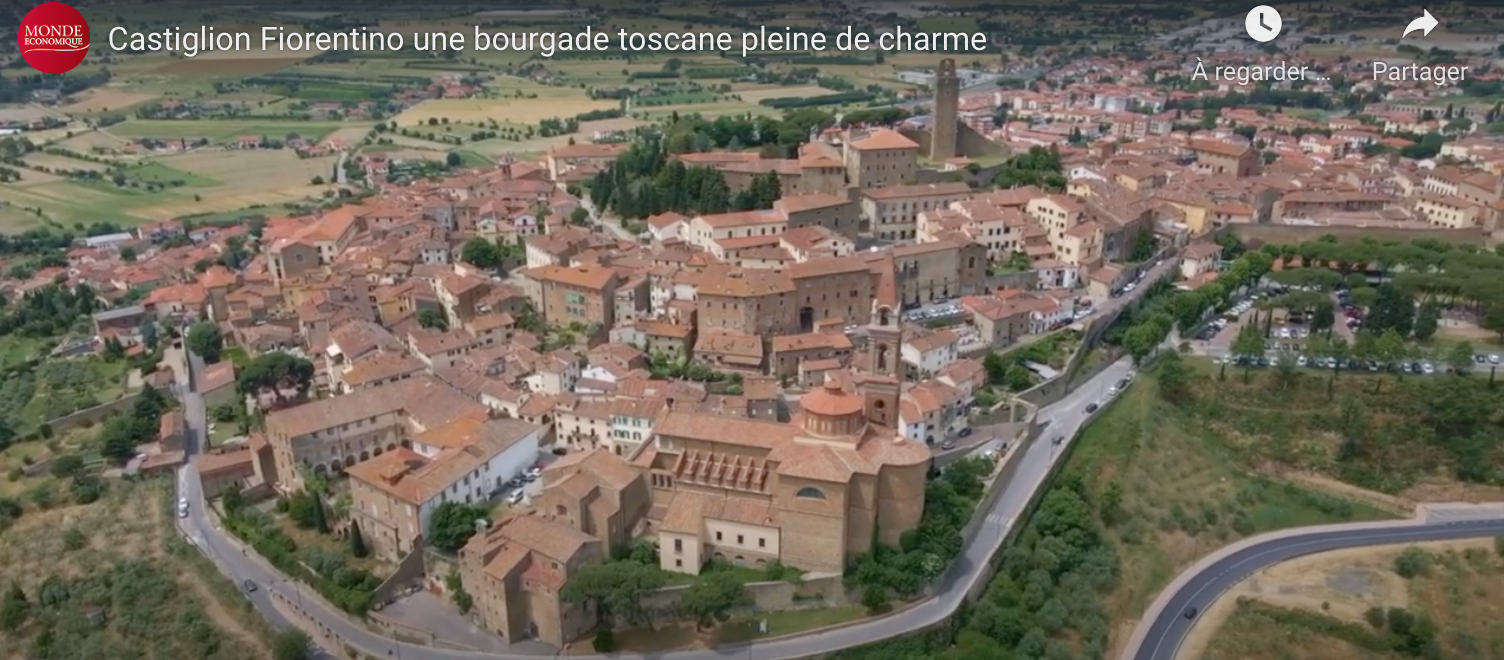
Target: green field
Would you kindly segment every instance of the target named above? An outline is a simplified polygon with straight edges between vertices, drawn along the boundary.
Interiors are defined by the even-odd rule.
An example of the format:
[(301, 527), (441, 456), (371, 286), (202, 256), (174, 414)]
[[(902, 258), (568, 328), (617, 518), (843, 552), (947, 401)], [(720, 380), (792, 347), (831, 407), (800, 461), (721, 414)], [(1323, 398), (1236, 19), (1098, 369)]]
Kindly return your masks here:
[(211, 186), (216, 185), (220, 182), (202, 176), (168, 166), (158, 162), (147, 162), (125, 169), (124, 173), (128, 178), (147, 183), (156, 183), (169, 184), (173, 182), (179, 182), (187, 186)]
[(45, 344), (41, 340), (13, 335), (0, 336), (0, 368), (5, 368), (20, 364), (37, 356)]
[(156, 138), (161, 139), (202, 138), (217, 142), (226, 142), (242, 136), (265, 136), (270, 138), (281, 139), (290, 134), (295, 134), (307, 140), (317, 141), (342, 128), (370, 126), (369, 122), (300, 121), (240, 120), (236, 119), (216, 120), (150, 120), (134, 119), (107, 128), (107, 133), (124, 138)]

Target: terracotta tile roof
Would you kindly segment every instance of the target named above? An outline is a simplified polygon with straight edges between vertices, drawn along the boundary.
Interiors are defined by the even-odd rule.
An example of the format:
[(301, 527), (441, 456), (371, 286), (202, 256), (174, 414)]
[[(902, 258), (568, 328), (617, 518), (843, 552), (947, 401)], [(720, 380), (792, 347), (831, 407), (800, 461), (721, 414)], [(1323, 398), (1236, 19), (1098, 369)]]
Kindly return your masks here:
[(863, 194), (871, 199), (880, 200), (903, 199), (921, 197), (949, 197), (970, 195), (971, 189), (965, 182), (942, 182), (938, 183), (893, 186), (864, 190)]
[(196, 464), (200, 475), (207, 476), (238, 472), (245, 473), (253, 472), (253, 453), (249, 447), (242, 446), (236, 449), (218, 450), (202, 454)]
[(908, 149), (919, 149), (919, 144), (897, 132), (890, 129), (878, 129), (873, 131), (868, 135), (851, 142), (849, 147), (860, 150), (885, 150)]
[(454, 388), (427, 375), (273, 412), (266, 417), (267, 432), (292, 438), (392, 413), (404, 414), (428, 427), (465, 416), (487, 416), (489, 410), (478, 402), (470, 399)]
[(349, 369), (338, 377), (346, 386), (355, 387), (370, 382), (418, 373), (424, 370), (424, 364), (415, 357), (402, 353), (383, 353), (357, 360)]
[(405, 503), (417, 506), (430, 501), (457, 482), (525, 438), (540, 431), (538, 426), (521, 420), (503, 419), (484, 421), (472, 419), (459, 419), (414, 436), (413, 443), (439, 449), (437, 453), (430, 456), (415, 450), (401, 447), (346, 469), (348, 476)]
[(671, 411), (654, 427), (655, 435), (763, 448), (771, 448), (792, 439), (796, 429), (787, 424), (755, 420), (735, 419), (699, 413)]
[(620, 457), (601, 447), (587, 452), (579, 452), (568, 454), (548, 466), (544, 472), (545, 489), (553, 481), (561, 483), (578, 475), (586, 476), (600, 485), (619, 492), (624, 490), (635, 481), (641, 478), (639, 471), (628, 464)]
[(498, 529), (509, 540), (525, 547), (543, 556), (561, 563), (568, 563), (584, 546), (596, 542), (592, 537), (566, 525), (537, 516), (518, 516), (501, 524)]
[(235, 384), (236, 378), (236, 370), (233, 362), (229, 360), (222, 360), (204, 368), (200, 384), (200, 390), (206, 393), (215, 391), (222, 387)]
[(845, 391), (839, 381), (827, 378), (822, 387), (813, 389), (801, 396), (799, 402), (800, 410), (827, 417), (847, 417), (865, 412), (865, 400), (859, 395)]
[(551, 282), (593, 291), (603, 291), (617, 279), (616, 273), (612, 268), (601, 266), (587, 266), (569, 267), (553, 265), (528, 270), (528, 276), (540, 282)]

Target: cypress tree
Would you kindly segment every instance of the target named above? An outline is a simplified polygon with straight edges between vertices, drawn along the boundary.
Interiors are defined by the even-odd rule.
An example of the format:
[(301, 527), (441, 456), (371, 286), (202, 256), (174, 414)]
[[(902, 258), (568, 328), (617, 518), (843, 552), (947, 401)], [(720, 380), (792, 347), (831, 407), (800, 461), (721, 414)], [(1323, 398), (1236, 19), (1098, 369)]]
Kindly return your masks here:
[(329, 533), (329, 528), (326, 513), (322, 499), (320, 495), (316, 493), (309, 493), (313, 503), (312, 515), (315, 529), (321, 533)]
[(369, 550), (365, 543), (357, 522), (352, 520), (350, 528), (349, 537), (350, 549), (352, 556), (359, 558), (363, 558), (369, 555)]

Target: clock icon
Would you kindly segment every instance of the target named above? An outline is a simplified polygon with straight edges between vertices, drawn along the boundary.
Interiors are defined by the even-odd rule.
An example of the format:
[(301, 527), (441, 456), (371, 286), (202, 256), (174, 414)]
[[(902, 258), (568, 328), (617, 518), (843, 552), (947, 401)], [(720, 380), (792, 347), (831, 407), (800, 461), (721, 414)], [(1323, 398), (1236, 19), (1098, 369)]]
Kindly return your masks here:
[(1282, 20), (1277, 10), (1269, 6), (1257, 6), (1249, 12), (1245, 20), (1245, 26), (1248, 33), (1254, 40), (1261, 42), (1269, 42), (1278, 36), (1282, 28)]

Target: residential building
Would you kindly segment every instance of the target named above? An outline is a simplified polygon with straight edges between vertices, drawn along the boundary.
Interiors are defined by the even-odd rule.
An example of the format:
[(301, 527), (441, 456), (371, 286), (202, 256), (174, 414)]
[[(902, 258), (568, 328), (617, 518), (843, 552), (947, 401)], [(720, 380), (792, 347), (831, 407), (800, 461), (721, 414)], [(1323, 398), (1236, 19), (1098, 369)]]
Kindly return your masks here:
[(352, 501), (350, 513), (376, 557), (393, 563), (401, 560), (406, 554), (418, 548), (436, 509), (447, 501), (483, 505), (509, 481), (534, 465), (538, 456), (542, 427), (521, 420), (463, 417), (411, 435), (408, 443), (347, 468)]
[(352, 466), (401, 447), (411, 449), (413, 437), (426, 431), (465, 418), (487, 419), (489, 408), (430, 376), (423, 376), (270, 412), (266, 417), (266, 439), (272, 449), (279, 489), (288, 492), (303, 489), (303, 469), (318, 474), (339, 473)]

